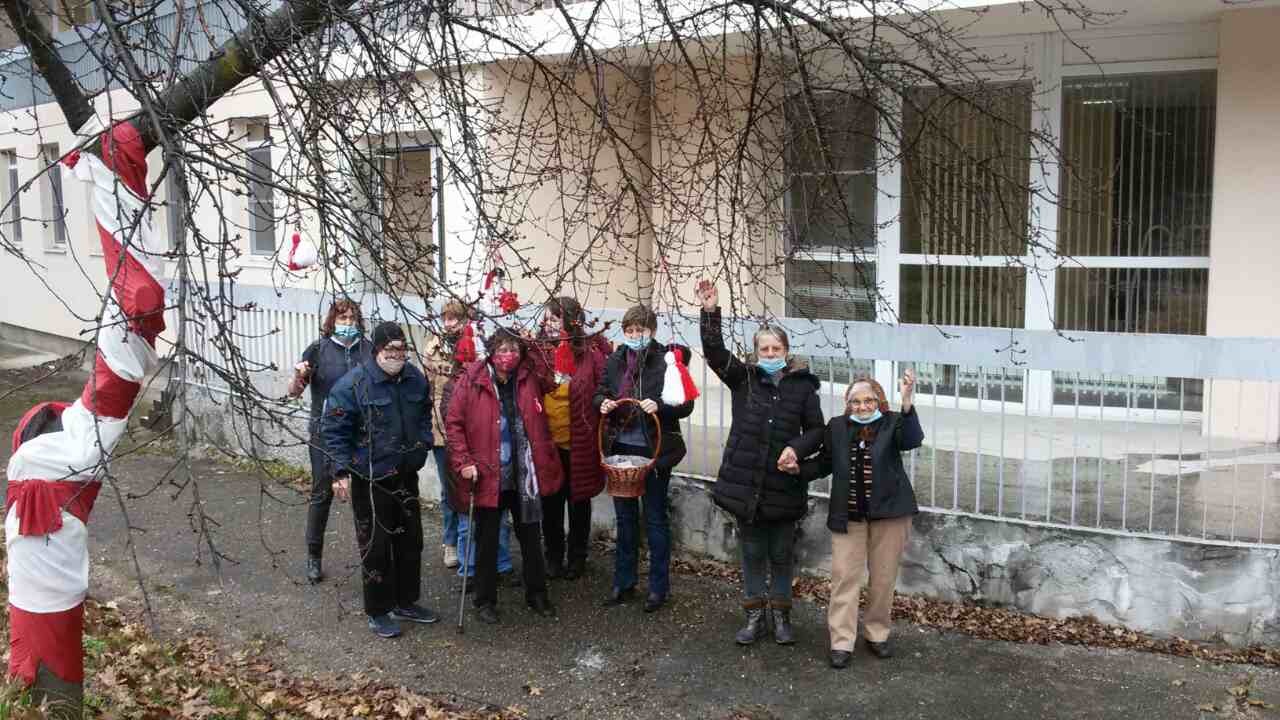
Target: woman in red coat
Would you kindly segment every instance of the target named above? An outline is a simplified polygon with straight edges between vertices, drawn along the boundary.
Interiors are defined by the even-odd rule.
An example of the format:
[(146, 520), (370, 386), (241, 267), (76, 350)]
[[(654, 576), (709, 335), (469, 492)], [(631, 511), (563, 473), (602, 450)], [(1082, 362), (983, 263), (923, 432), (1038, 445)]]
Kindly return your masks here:
[[(600, 416), (592, 401), (612, 347), (599, 335), (588, 335), (582, 306), (573, 297), (557, 297), (545, 303), (538, 359), (553, 368), (557, 386), (543, 398), (547, 416), (566, 481), (560, 493), (543, 498), (543, 528), (548, 578), (576, 579), (583, 575), (588, 554), (591, 525), (591, 500), (605, 488), (605, 478), (598, 454), (598, 431)], [(568, 542), (566, 547), (565, 522), (566, 504), (568, 508)]]
[(500, 329), (488, 339), (486, 359), (472, 363), (456, 381), (446, 420), (450, 464), (456, 474), (455, 496), (461, 507), (469, 507), (474, 495), (475, 521), (473, 536), (477, 544), (475, 607), (480, 620), (496, 624), (498, 535), (502, 511), (510, 512), (523, 557), (523, 578), (527, 605), (541, 616), (554, 616), (554, 609), (548, 599), (539, 528), (542, 517), (542, 496), (558, 494), (563, 482), (561, 466), (544, 411), (542, 396), (554, 388), (554, 378), (538, 371), (540, 364), (529, 360), (522, 339), (510, 330)]

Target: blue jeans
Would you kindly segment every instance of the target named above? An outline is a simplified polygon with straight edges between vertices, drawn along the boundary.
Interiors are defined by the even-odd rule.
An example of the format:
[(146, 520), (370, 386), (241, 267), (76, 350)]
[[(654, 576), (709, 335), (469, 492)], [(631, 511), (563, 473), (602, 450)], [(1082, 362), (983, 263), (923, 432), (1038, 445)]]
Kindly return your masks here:
[[(472, 535), (467, 516), (460, 511), (457, 515), (457, 537), (460, 560), (458, 575), (463, 576), (474, 577), (476, 566), (476, 548), (472, 539)], [(512, 572), (513, 566), (510, 550), (511, 527), (509, 519), (503, 517), (499, 535), (497, 558), (497, 573), (502, 574)]]
[(792, 599), (793, 549), (796, 526), (794, 522), (753, 524), (739, 523), (744, 588), (747, 604), (769, 599), (780, 607), (789, 607)]
[[(458, 576), (465, 575), (473, 578), (475, 571), (475, 547), (468, 547), (469, 532), (467, 516), (467, 508), (454, 508), (449, 497), (451, 486), (449, 480), (447, 451), (445, 447), (435, 447), (434, 454), (442, 485), (443, 543), (457, 548), (461, 556), (465, 550), (467, 557), (465, 562), (460, 561)], [(499, 533), (498, 566), (498, 573), (506, 573), (511, 571), (513, 567), (510, 552), (510, 539), (511, 527), (509, 522), (504, 522)]]
[[(655, 469), (646, 476), (643, 508), (649, 555), (648, 593), (666, 599), (670, 590), (671, 534), (668, 513), (668, 493), (671, 471)], [(641, 498), (614, 498), (617, 536), (613, 585), (616, 590), (630, 589), (637, 585), (639, 528)], [(615, 445), (615, 452), (622, 454), (647, 454), (644, 449)]]
[(441, 486), (441, 506), (443, 518), (443, 537), (442, 541), (444, 545), (456, 547), (458, 543), (459, 514), (452, 506), (449, 495), (451, 487), (447, 450), (444, 446), (436, 446), (433, 451), (439, 479)]

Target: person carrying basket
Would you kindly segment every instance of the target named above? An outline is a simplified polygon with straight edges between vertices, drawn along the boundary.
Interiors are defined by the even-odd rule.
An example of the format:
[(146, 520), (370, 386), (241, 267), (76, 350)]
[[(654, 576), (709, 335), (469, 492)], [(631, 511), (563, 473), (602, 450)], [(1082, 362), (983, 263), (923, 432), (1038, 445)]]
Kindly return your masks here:
[[(685, 455), (686, 450), (678, 422), (692, 413), (696, 392), (687, 381), (687, 371), (679, 372), (690, 358), (689, 348), (678, 345), (661, 345), (652, 338), (657, 326), (656, 314), (645, 305), (630, 307), (622, 319), (623, 343), (610, 356), (593, 402), (602, 415), (610, 416), (612, 443), (607, 442), (603, 420), (600, 435), (603, 462), (608, 478), (608, 489), (614, 500), (617, 542), (613, 586), (605, 605), (614, 607), (633, 599), (637, 582), (640, 503), (642, 497), (649, 552), (649, 583), (643, 611), (653, 613), (664, 605), (669, 595), (671, 538), (668, 513), (668, 491), (672, 470)], [(605, 447), (613, 447), (606, 457)]]
[(807, 513), (808, 483), (818, 477), (811, 463), (799, 477), (779, 469), (780, 458), (792, 464), (798, 459), (788, 442), (806, 432), (825, 427), (819, 393), (820, 381), (801, 360), (791, 357), (788, 336), (780, 327), (762, 326), (754, 335), (756, 362), (748, 365), (730, 353), (724, 344), (717, 288), (709, 280), (699, 282), (697, 292), (701, 307), (701, 340), (706, 361), (732, 395), (732, 421), (713, 493), (714, 502), (737, 519), (745, 596), (746, 625), (734, 635), (738, 645), (751, 645), (766, 634), (772, 625), (774, 641), (785, 646), (795, 642), (790, 617), (796, 523)]

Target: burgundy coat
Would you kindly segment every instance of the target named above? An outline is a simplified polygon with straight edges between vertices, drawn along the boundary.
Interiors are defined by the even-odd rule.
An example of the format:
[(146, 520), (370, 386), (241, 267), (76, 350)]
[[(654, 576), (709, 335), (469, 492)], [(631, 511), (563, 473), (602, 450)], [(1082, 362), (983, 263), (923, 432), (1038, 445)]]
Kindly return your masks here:
[[(473, 464), (477, 469), (475, 505), (482, 508), (497, 508), (499, 504), (500, 482), (500, 403), (487, 360), (471, 363), (454, 382), (446, 423), (450, 465), (454, 471), (452, 500), (457, 499), (456, 509), (469, 506), (472, 483), (461, 478), (461, 470)], [(517, 409), (524, 424), (538, 478), (540, 494), (546, 496), (559, 492), (563, 484), (563, 475), (556, 445), (552, 439), (541, 397), (555, 387), (553, 377), (537, 372), (537, 364), (527, 355), (515, 371)]]
[[(575, 371), (570, 381), (569, 409), (570, 413), (570, 463), (569, 474), (570, 502), (578, 502), (588, 500), (596, 496), (605, 488), (606, 480), (599, 453), (598, 430), (601, 417), (592, 399), (603, 377), (606, 363), (612, 351), (610, 344), (602, 336), (590, 337), (583, 352), (575, 354)], [(548, 343), (542, 346), (542, 352), (532, 359), (540, 363), (539, 372), (552, 372), (555, 344)]]

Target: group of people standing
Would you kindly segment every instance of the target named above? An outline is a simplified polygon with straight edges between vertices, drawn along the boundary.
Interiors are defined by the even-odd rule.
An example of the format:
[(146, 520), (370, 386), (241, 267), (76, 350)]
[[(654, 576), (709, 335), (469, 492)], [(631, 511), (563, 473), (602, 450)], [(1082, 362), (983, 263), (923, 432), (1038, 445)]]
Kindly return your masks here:
[[(483, 622), (498, 623), (498, 576), (513, 569), (507, 537), (512, 533), (521, 547), (521, 573), (508, 584), (521, 587), (532, 613), (555, 616), (547, 579), (584, 576), (590, 542), (591, 500), (607, 486), (597, 435), (605, 422), (611, 453), (652, 458), (640, 497), (614, 497), (616, 549), (608, 607), (638, 601), (639, 528), (646, 532), (650, 571), (641, 606), (646, 613), (660, 610), (669, 601), (671, 542), (668, 493), (672, 471), (686, 453), (678, 422), (693, 412), (694, 400), (663, 402), (671, 356), (684, 365), (692, 359), (689, 347), (656, 342), (657, 315), (644, 305), (626, 311), (617, 348), (589, 328), (582, 306), (570, 296), (548, 300), (536, 333), (500, 326), (481, 340), (469, 308), (455, 300), (443, 307), (440, 333), (422, 348), (411, 348), (400, 325), (384, 321), (367, 335), (359, 306), (346, 298), (334, 302), (321, 328), (321, 337), (305, 351), (289, 387), (291, 397), (311, 388), (310, 445), (313, 483), (306, 530), (308, 581), (321, 582), (325, 525), (333, 497), (351, 501), (361, 557), (364, 606), (371, 630), (383, 638), (400, 635), (399, 622), (435, 623), (438, 615), (419, 604), (423, 543), (417, 473), (433, 453), (443, 489), (443, 563), (472, 578), (473, 613)], [(857, 632), (859, 594), (869, 575), (869, 602), (865, 620), (867, 647), (878, 657), (890, 657), (890, 611), (898, 567), (916, 505), (900, 454), (920, 445), (924, 436), (912, 403), (914, 374), (902, 377), (900, 412), (890, 411), (882, 388), (871, 378), (856, 379), (846, 395), (846, 414), (824, 422), (817, 377), (791, 352), (786, 331), (769, 325), (756, 332), (751, 362), (733, 356), (724, 344), (717, 290), (705, 280), (698, 287), (703, 355), (732, 397), (732, 422), (713, 494), (716, 504), (736, 519), (742, 559), (745, 623), (734, 638), (746, 646), (770, 634), (779, 645), (795, 643), (791, 614), (795, 536), (808, 507), (808, 482), (833, 475), (828, 525), (832, 533), (832, 596), (828, 615), (832, 667), (848, 666)], [(417, 349), (422, 369), (406, 360)]]

